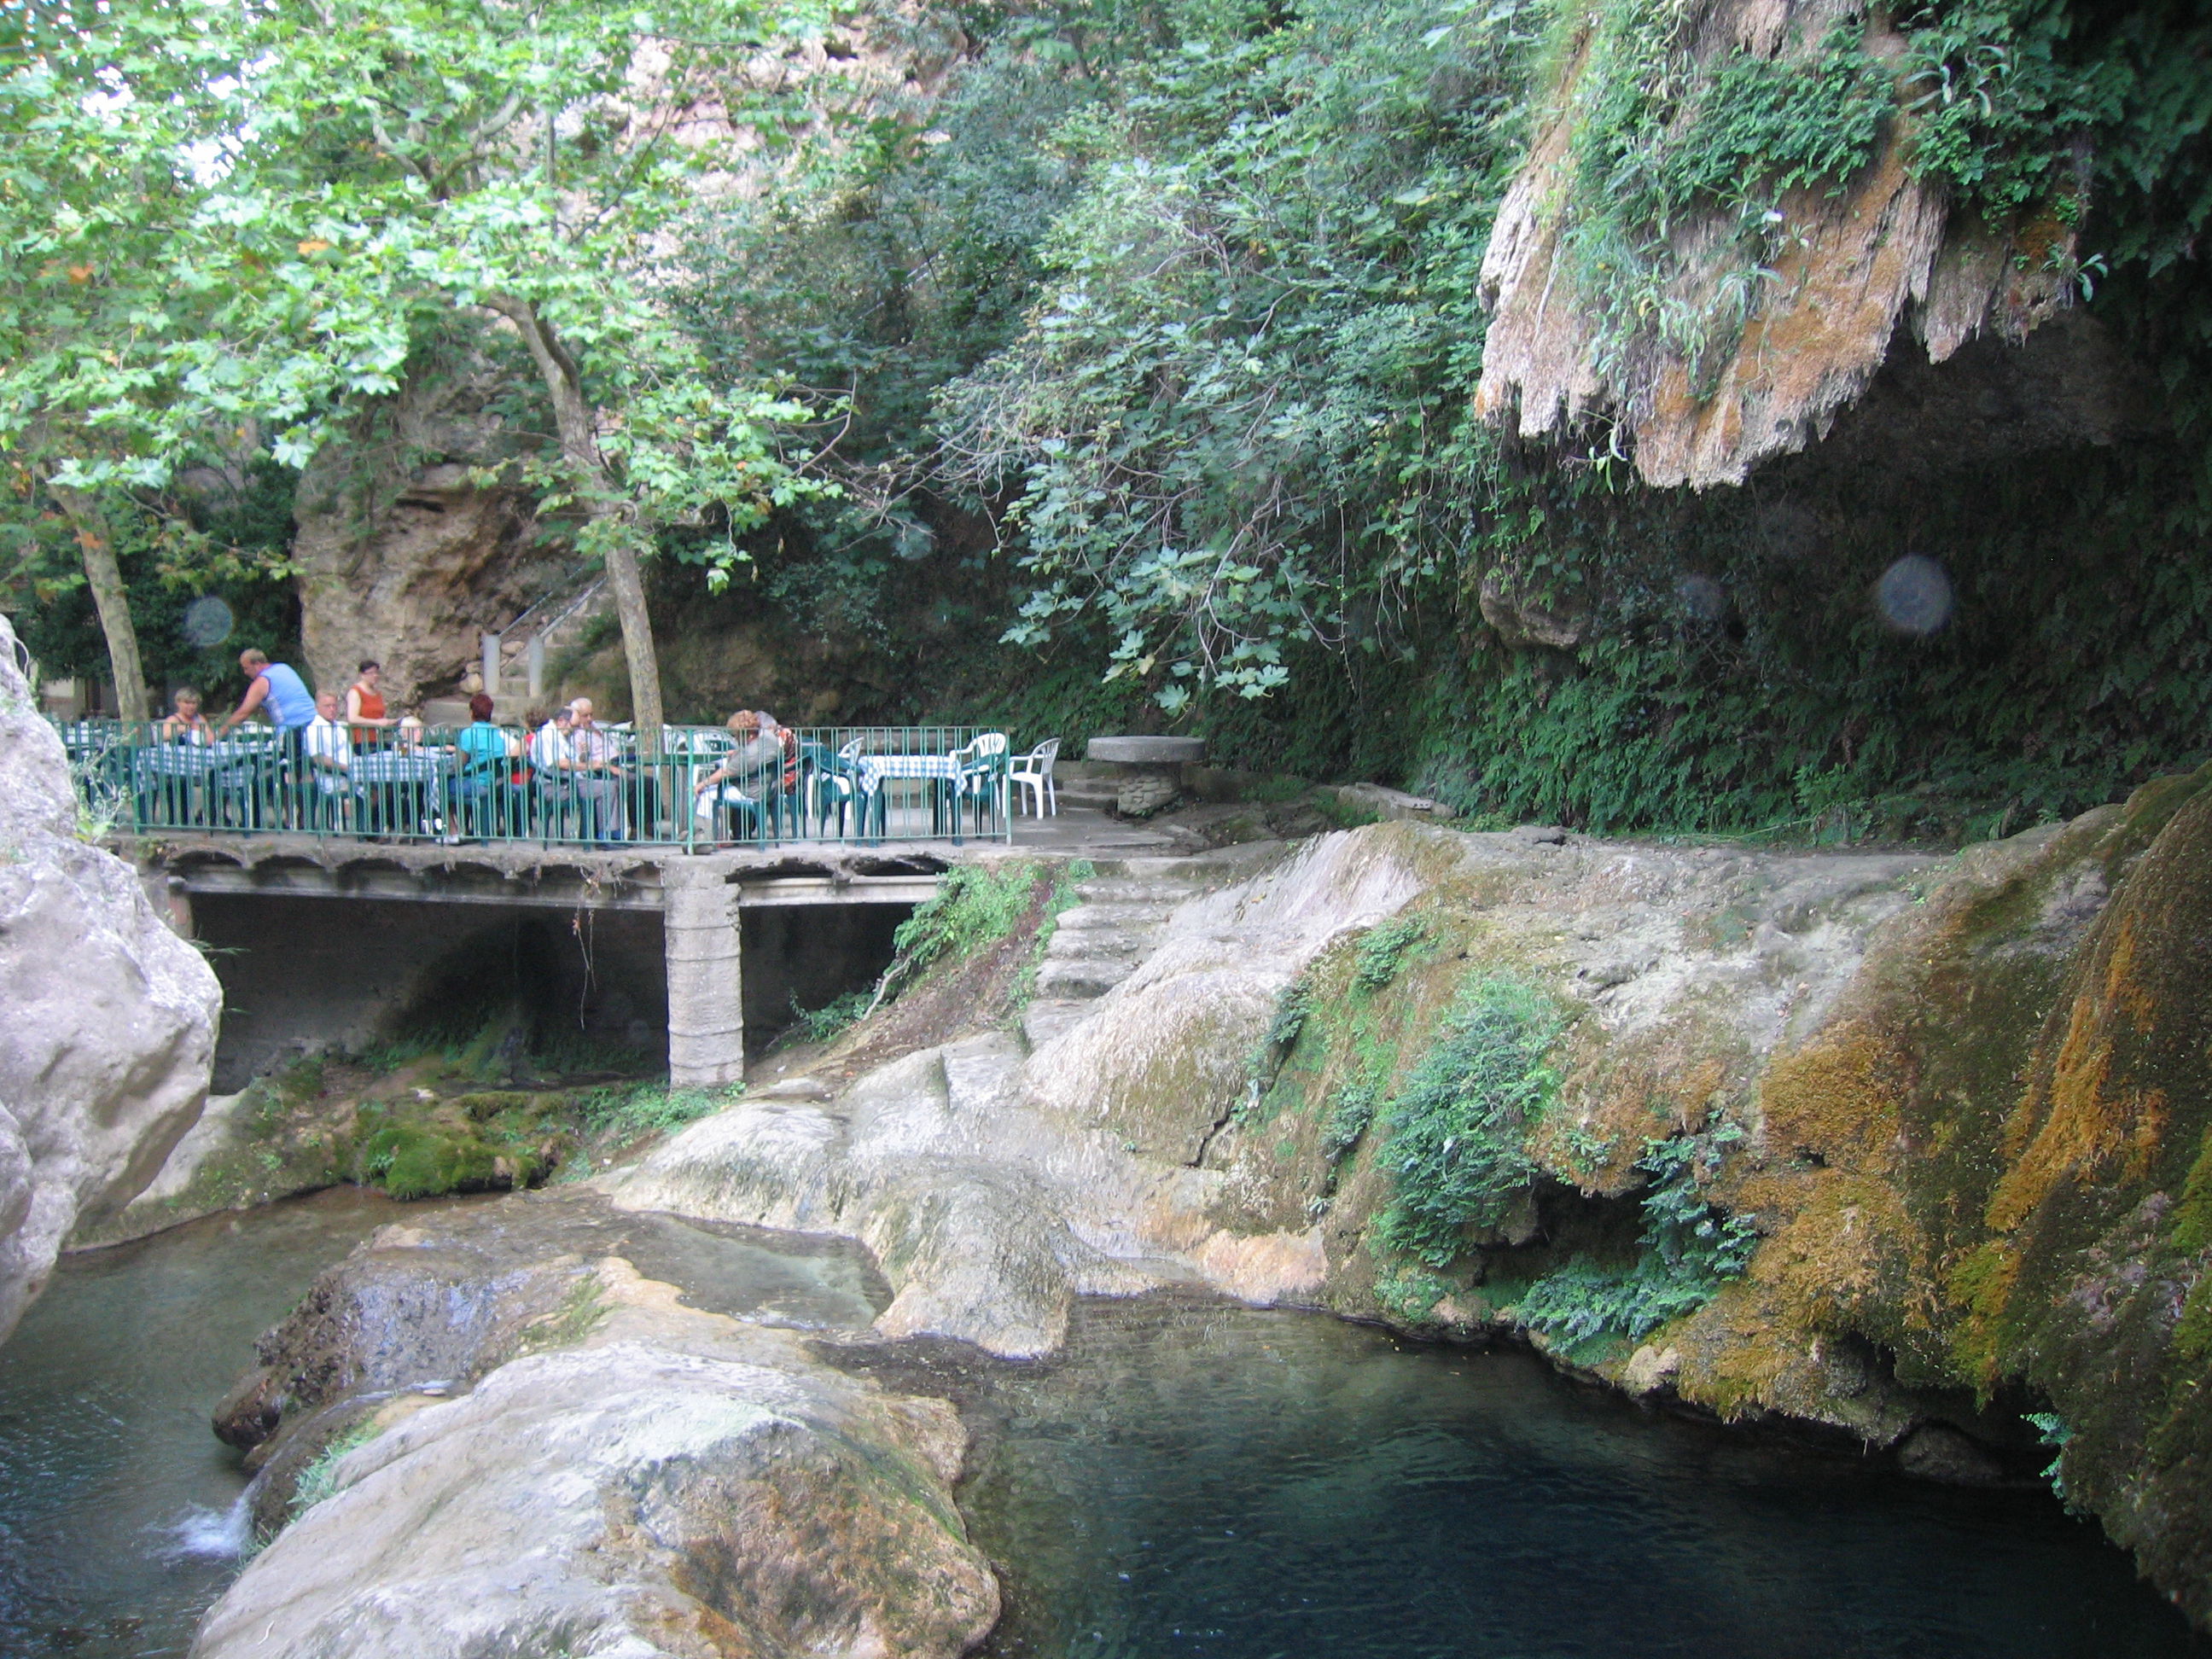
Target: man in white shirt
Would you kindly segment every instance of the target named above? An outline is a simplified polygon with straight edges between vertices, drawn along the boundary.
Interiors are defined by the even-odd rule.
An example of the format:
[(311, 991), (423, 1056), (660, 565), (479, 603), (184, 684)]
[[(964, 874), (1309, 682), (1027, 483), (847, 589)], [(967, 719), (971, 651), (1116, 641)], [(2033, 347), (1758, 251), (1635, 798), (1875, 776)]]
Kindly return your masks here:
[(616, 746), (611, 737), (594, 726), (591, 700), (580, 698), (561, 709), (530, 739), (530, 757), (543, 788), (550, 795), (556, 834), (562, 838), (623, 839), (623, 812)]
[(611, 736), (594, 725), (594, 706), (590, 699), (579, 697), (569, 704), (568, 760), (565, 768), (577, 799), (585, 805), (585, 833), (600, 840), (624, 840), (628, 835), (617, 748)]
[(326, 690), (315, 698), (316, 716), (301, 730), (301, 751), (314, 785), (313, 801), (318, 822), (328, 826), (343, 823), (351, 799), (349, 771), (354, 756), (337, 695)]
[(573, 758), (569, 738), (571, 721), (570, 710), (565, 706), (556, 709), (529, 739), (529, 757), (533, 766), (544, 773), (558, 774)]

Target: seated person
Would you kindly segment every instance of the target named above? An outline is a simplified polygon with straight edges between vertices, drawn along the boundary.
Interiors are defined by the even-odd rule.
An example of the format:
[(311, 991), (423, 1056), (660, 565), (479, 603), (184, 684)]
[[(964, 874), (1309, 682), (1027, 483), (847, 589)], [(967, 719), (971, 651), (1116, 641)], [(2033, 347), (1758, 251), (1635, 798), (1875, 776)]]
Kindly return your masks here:
[(623, 771), (614, 737), (595, 723), (594, 707), (590, 699), (579, 697), (570, 702), (570, 744), (578, 793), (590, 806), (597, 821), (597, 839), (627, 839), (627, 817), (622, 787)]
[(501, 823), (501, 817), (519, 817), (520, 812), (506, 813), (502, 805), (514, 805), (507, 786), (523, 781), (515, 775), (515, 763), (524, 755), (524, 741), (493, 723), (494, 699), (481, 691), (471, 696), (468, 705), (472, 721), (455, 735), (458, 768), (456, 793), (479, 835), (516, 826)]
[(553, 718), (532, 742), (532, 762), (557, 782), (564, 804), (577, 807), (581, 835), (589, 839), (625, 839), (621, 768), (613, 738), (595, 726), (593, 704), (586, 698), (577, 698)]
[(571, 712), (568, 707), (557, 707), (532, 735), (528, 744), (528, 755), (534, 767), (546, 775), (557, 775), (570, 757)]
[(183, 743), (204, 745), (213, 741), (212, 729), (202, 711), (202, 700), (198, 690), (191, 685), (178, 686), (173, 696), (173, 712), (161, 721), (158, 732), (159, 740), (165, 743)]
[(404, 752), (419, 754), (422, 750), (426, 729), (423, 721), (411, 711), (396, 722), (396, 745)]
[[(775, 787), (786, 750), (778, 737), (763, 727), (762, 716), (751, 710), (737, 710), (726, 723), (733, 738), (733, 746), (724, 753), (718, 766), (695, 786), (696, 813), (701, 821), (712, 824), (717, 808), (749, 811), (758, 806), (762, 795)], [(792, 764), (795, 783), (795, 738)]]
[(315, 698), (315, 716), (303, 729), (300, 744), (319, 796), (326, 803), (341, 802), (349, 796), (353, 751), (340, 701), (335, 692), (324, 691)]
[(522, 756), (523, 741), (493, 722), (495, 702), (489, 695), (479, 691), (468, 700), (471, 723), (456, 734), (455, 743), (465, 781), (490, 782), (504, 778), (510, 769), (506, 763)]
[(799, 782), (800, 747), (798, 733), (791, 728), (781, 726), (769, 711), (756, 711), (763, 737), (772, 740), (779, 744), (785, 761), (782, 787), (787, 792), (795, 790)]

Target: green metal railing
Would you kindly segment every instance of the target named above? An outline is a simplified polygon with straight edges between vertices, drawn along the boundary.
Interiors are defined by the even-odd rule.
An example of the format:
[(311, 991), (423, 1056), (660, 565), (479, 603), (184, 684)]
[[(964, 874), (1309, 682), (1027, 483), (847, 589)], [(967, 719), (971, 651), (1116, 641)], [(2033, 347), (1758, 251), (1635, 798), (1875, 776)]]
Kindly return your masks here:
[(1012, 840), (1006, 734), (963, 726), (796, 728), (783, 738), (738, 742), (723, 727), (665, 726), (659, 755), (646, 756), (625, 727), (595, 727), (579, 736), (492, 726), (361, 732), (358, 740), (325, 730), (243, 726), (221, 739), (164, 735), (164, 724), (95, 720), (60, 726), (88, 812), (121, 834), (305, 834), (404, 842), (648, 846), (690, 850), (796, 842), (876, 845), (886, 841)]

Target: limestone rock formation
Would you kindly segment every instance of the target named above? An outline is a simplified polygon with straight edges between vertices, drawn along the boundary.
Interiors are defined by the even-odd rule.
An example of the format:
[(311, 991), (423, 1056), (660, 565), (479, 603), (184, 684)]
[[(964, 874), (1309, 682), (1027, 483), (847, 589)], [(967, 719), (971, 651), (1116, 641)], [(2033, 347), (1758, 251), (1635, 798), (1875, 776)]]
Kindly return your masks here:
[(208, 1085), (221, 1000), (216, 977), (196, 951), (167, 927), (129, 866), (77, 837), (77, 799), (59, 736), (36, 712), (16, 662), (14, 631), (0, 618), (0, 1340), (44, 1286), (59, 1249), (79, 1219), (118, 1210), (152, 1180), (171, 1148), (198, 1116)]
[[(1597, 296), (1583, 292), (1567, 248), (1577, 123), (1587, 118), (1584, 76), (1595, 74), (1590, 14), (1573, 41), (1543, 130), (1503, 202), (1483, 264), (1483, 296), (1492, 310), (1475, 408), (1531, 437), (1559, 435), (1600, 415), (1618, 419), (1638, 474), (1651, 485), (1741, 483), (1760, 460), (1816, 441), (1910, 336), (1929, 362), (1940, 363), (1984, 332), (2015, 343), (2067, 306), (2073, 232), (2055, 220), (1989, 229), (1950, 211), (1940, 187), (1915, 177), (1905, 161), (1911, 125), (1901, 114), (1888, 119), (1874, 160), (1834, 190), (1823, 182), (1784, 192), (1770, 261), (1750, 275), (1752, 298), (1737, 331), (1721, 291), (1740, 271), (1732, 207), (1690, 213), (1668, 230), (1663, 307), (1717, 318), (1714, 339), (1693, 354), (1644, 333), (1631, 342), (1602, 342)], [(1848, 11), (1828, 0), (1724, 0), (1680, 10), (1686, 74), (1698, 74), (1738, 51), (1768, 58), (1816, 53)], [(1875, 15), (1866, 28), (1865, 49), (1879, 61), (1898, 60), (1905, 42)]]
[[(1048, 1352), (1062, 1340), (1069, 1297), (1193, 1279), (1249, 1301), (1316, 1305), (1454, 1338), (1520, 1334), (1582, 1373), (1734, 1419), (1784, 1419), (1845, 1431), (1931, 1480), (2033, 1480), (2051, 1455), (2016, 1410), (1975, 1403), (2008, 1389), (2063, 1423), (2069, 1499), (2092, 1508), (2197, 1619), (2212, 1621), (2212, 1416), (2199, 1388), (2212, 1340), (2212, 1045), (2203, 988), (2212, 971), (2212, 769), (2143, 788), (2128, 802), (1948, 857), (1607, 844), (1555, 830), (1487, 836), (1401, 822), (1327, 837), (1215, 891), (1202, 878), (1127, 964), (1081, 943), (1104, 994), (1033, 1011), (1023, 1039), (994, 1032), (918, 1054), (863, 1077), (837, 1100), (750, 1100), (692, 1127), (610, 1184), (617, 1203), (849, 1234), (869, 1243), (897, 1293), (879, 1328), (960, 1337), (1006, 1354)], [(1464, 1120), (1460, 1140), (1420, 1150), (1400, 1111), (1498, 985), (1541, 1012), (1544, 1107), (1521, 1122)], [(1677, 1214), (1738, 1225), (1744, 1254), (1637, 1323), (1598, 1310), (1606, 1286), (1684, 1291), (1644, 1245), (1666, 1169)], [(1412, 1236), (1398, 1207), (1419, 1156), (1443, 1184), (1489, 1170), (1507, 1190)], [(1531, 1311), (1537, 1285), (1558, 1285), (1549, 1315)], [(1106, 933), (1073, 910), (1065, 937)]]
[(514, 489), (482, 485), (471, 474), (505, 458), (514, 447), (491, 405), (501, 387), (489, 365), (467, 363), (414, 376), (349, 437), (319, 453), (301, 479), (295, 507), (298, 527), (291, 554), (298, 580), (307, 665), (317, 687), (343, 690), (363, 658), (382, 661), (387, 699), (402, 706), (452, 685), (479, 654), (481, 631), (499, 629), (560, 580), (562, 565), (538, 542), (526, 499)]
[[(1124, 1293), (1205, 1274), (1258, 1303), (1314, 1298), (1322, 1285), (1317, 1239), (1304, 1226), (1260, 1241), (1216, 1239), (1204, 1212), (1223, 1177), (1192, 1167), (1244, 1088), (1243, 1056), (1296, 968), (1339, 930), (1378, 921), (1415, 890), (1417, 878), (1384, 846), (1355, 837), (1330, 837), (1309, 846), (1273, 876), (1204, 897), (1200, 881), (1148, 961), (1099, 1000), (1095, 1012), (1028, 1055), (1012, 1035), (992, 1033), (918, 1053), (865, 1076), (834, 1103), (776, 1097), (750, 1100), (690, 1127), (608, 1185), (622, 1206), (854, 1237), (871, 1247), (897, 1294), (877, 1323), (884, 1334), (954, 1336), (1010, 1358), (1052, 1352), (1063, 1342), (1073, 1297)], [(1252, 862), (1240, 853), (1218, 856), (1231, 872)], [(1179, 1250), (1209, 1251), (1205, 1269)]]
[[(550, 1247), (518, 1269), (531, 1219), (507, 1215), (495, 1248), (441, 1228), (387, 1229), (318, 1286), (278, 1339), (288, 1355), (319, 1351), (329, 1364), (312, 1382), (367, 1440), (330, 1465), (331, 1494), (299, 1512), (205, 1616), (191, 1652), (198, 1658), (436, 1659), (499, 1652), (744, 1659), (773, 1653), (897, 1654), (952, 1659), (981, 1638), (998, 1613), (996, 1581), (966, 1538), (950, 1493), (965, 1449), (964, 1431), (945, 1402), (893, 1395), (810, 1356), (802, 1335), (693, 1310), (617, 1256), (586, 1261)], [(455, 1310), (485, 1310), (458, 1349), (447, 1329)], [(446, 1285), (443, 1297), (419, 1294), (431, 1279)]]

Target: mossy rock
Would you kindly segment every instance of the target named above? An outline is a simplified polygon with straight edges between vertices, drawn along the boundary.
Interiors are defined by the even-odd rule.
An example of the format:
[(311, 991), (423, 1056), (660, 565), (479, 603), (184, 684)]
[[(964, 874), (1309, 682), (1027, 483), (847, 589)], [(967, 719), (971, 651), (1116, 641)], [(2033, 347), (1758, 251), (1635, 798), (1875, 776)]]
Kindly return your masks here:
[(575, 1133), (561, 1109), (569, 1103), (566, 1096), (536, 1097), (515, 1091), (466, 1095), (436, 1103), (404, 1103), (363, 1110), (354, 1160), (357, 1180), (380, 1187), (394, 1199), (413, 1199), (447, 1194), (531, 1186), (544, 1179), (575, 1145)]

